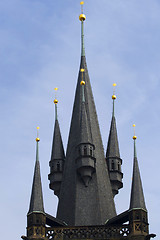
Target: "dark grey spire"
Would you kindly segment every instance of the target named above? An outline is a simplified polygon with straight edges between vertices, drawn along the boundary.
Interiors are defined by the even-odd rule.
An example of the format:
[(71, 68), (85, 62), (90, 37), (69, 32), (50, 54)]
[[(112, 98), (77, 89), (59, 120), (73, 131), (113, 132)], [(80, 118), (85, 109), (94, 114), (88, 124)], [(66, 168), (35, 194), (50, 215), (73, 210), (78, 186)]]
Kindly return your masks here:
[[(86, 114), (88, 122), (88, 127), (90, 130), (92, 136), (93, 144), (95, 148), (94, 152), (96, 160), (96, 171), (93, 175), (88, 187), (86, 188), (81, 182), (79, 177), (77, 174), (75, 161), (77, 154), (77, 147), (79, 143), (79, 136), (81, 136), (83, 130), (80, 126), (81, 120), (81, 114), (83, 109), (81, 85), (80, 86), (81, 78), (81, 70), (79, 73), (74, 104), (69, 136), (67, 150), (65, 165), (63, 176), (59, 201), (57, 216), (60, 219), (71, 225), (91, 225), (104, 224), (107, 219), (111, 218), (116, 215), (115, 207), (112, 194), (111, 186), (108, 174), (107, 166), (105, 161), (104, 152), (100, 131), (93, 97), (86, 63), (86, 59), (83, 55), (81, 58), (80, 70), (82, 68), (86, 69), (84, 73), (85, 86), (84, 90)], [(84, 135), (83, 138), (88, 138), (88, 136)]]
[(65, 156), (62, 139), (61, 135), (60, 130), (59, 124), (57, 116), (57, 106), (58, 100), (56, 99), (54, 100), (55, 106), (55, 122), (54, 131), (52, 148), (51, 159), (49, 163), (50, 169), (50, 173), (48, 176), (49, 181), (50, 179), (50, 183), (49, 185), (50, 189), (54, 190), (54, 194), (58, 196), (59, 198), (59, 194), (60, 192), (62, 179), (63, 173), (64, 164)]
[(55, 159), (64, 159), (65, 157), (64, 149), (61, 135), (58, 119), (56, 119), (55, 122), (54, 130), (53, 141), (52, 148), (51, 161)]
[(84, 70), (85, 69), (81, 69), (82, 79), (81, 84), (80, 82), (81, 86), (81, 89), (80, 89), (82, 92), (81, 108), (81, 112), (80, 127), (80, 143), (90, 143), (91, 145), (92, 141), (91, 131), (87, 117), (86, 108), (85, 95), (84, 90), (85, 86), (85, 82), (83, 78)]
[(115, 107), (114, 105), (115, 103), (116, 96), (114, 95), (112, 96), (113, 102), (113, 108), (112, 117), (108, 142), (106, 155), (106, 159), (109, 173), (112, 189), (113, 195), (114, 197), (117, 193), (118, 195), (118, 190), (123, 187), (122, 178), (123, 178), (123, 174), (121, 170), (122, 160), (120, 157), (118, 140), (116, 124), (116, 120), (114, 111)]
[(91, 137), (91, 133), (90, 128), (88, 121), (85, 107), (85, 103), (82, 103), (82, 111), (80, 126), (81, 130), (80, 135), (80, 143), (92, 143)]
[(114, 114), (112, 117), (111, 123), (109, 136), (108, 141), (106, 156), (106, 158), (111, 157), (116, 157), (120, 158), (119, 147), (117, 134), (116, 121)]
[(32, 189), (31, 197), (30, 201), (30, 205), (28, 214), (35, 212), (44, 213), (43, 198), (42, 189), (41, 178), (40, 171), (39, 154), (39, 145), (38, 147), (39, 142), (39, 138), (36, 139), (37, 144), (36, 149), (36, 160), (34, 173)]
[[(107, 219), (114, 217), (116, 213), (108, 171), (105, 159), (103, 146), (96, 111), (86, 63), (86, 58), (83, 51), (82, 51), (80, 67), (74, 102), (72, 117), (68, 142), (65, 165), (63, 175), (63, 181), (62, 181), (57, 214), (58, 218), (64, 221), (69, 225), (95, 225), (104, 224)], [(93, 145), (92, 154), (94, 152), (94, 157), (87, 151), (87, 146), (90, 150), (90, 144), (86, 145), (86, 150), (79, 148), (80, 136), (85, 141), (90, 141), (90, 136)], [(90, 175), (91, 179), (87, 185), (83, 183), (82, 179), (86, 171), (88, 176)], [(83, 93), (81, 84), (82, 79), (82, 75), (85, 82), (84, 92)], [(81, 14), (79, 18), (81, 21), (85, 21), (85, 15)], [(83, 171), (79, 171), (81, 167), (85, 167)], [(80, 145), (85, 148), (85, 142)], [(85, 106), (83, 106), (84, 102), (82, 99), (85, 99)], [(82, 50), (83, 48), (83, 40), (82, 42)], [(84, 72), (80, 71), (84, 68)], [(84, 151), (80, 153), (81, 150), (85, 150)]]
[(133, 137), (134, 141), (134, 159), (133, 170), (132, 185), (131, 192), (130, 205), (130, 209), (142, 209), (146, 210), (145, 200), (144, 197), (142, 184), (140, 174), (137, 158), (136, 147), (136, 136)]

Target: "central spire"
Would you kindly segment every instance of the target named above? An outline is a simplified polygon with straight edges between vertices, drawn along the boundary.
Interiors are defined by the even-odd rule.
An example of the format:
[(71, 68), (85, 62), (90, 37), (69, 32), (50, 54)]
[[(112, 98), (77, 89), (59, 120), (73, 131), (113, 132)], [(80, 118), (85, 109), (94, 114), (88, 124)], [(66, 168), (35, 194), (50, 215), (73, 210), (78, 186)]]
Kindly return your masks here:
[[(116, 214), (110, 181), (107, 166), (105, 159), (103, 146), (99, 126), (96, 110), (86, 62), (86, 58), (84, 50), (84, 42), (83, 23), (86, 18), (82, 11), (79, 17), (81, 24), (82, 49), (80, 66), (76, 90), (72, 116), (69, 135), (65, 162), (58, 207), (57, 214), (57, 218), (58, 218), (64, 221), (69, 225), (81, 226), (92, 225), (97, 225), (104, 224), (109, 219), (115, 216)], [(83, 6), (82, 1), (80, 6)]]

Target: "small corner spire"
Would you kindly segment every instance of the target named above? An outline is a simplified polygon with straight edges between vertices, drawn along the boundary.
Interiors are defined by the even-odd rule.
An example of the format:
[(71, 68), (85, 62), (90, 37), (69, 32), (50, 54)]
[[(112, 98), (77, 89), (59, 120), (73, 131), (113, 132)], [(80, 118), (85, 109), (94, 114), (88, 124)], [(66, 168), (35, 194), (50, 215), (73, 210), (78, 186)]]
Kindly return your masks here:
[(137, 136), (135, 134), (135, 126), (137, 125), (133, 124), (134, 132), (133, 141), (134, 139), (134, 158), (137, 158), (136, 143)]
[(39, 127), (37, 127), (37, 136), (36, 141), (37, 145), (36, 146), (36, 160), (34, 172), (33, 182), (32, 187), (32, 191), (31, 195), (29, 211), (28, 214), (32, 213), (33, 212), (39, 212), (44, 213), (43, 197), (42, 190), (41, 178), (40, 171), (39, 154), (39, 140), (40, 142), (39, 133)]
[(120, 188), (121, 189), (123, 186), (122, 180), (123, 176), (123, 175), (121, 167), (122, 163), (122, 159), (120, 157), (119, 147), (117, 129), (116, 125), (115, 110), (114, 112), (115, 105), (114, 107), (116, 97), (115, 92), (116, 83), (113, 83), (113, 93), (112, 97), (113, 103), (113, 107), (111, 123), (109, 135), (108, 140), (106, 155), (106, 159), (109, 173), (111, 185), (112, 189), (113, 197), (117, 194), (118, 194)]
[(136, 146), (136, 142), (137, 136), (135, 134), (135, 124), (133, 124), (134, 130), (134, 134), (133, 138), (134, 142), (134, 155), (133, 172), (132, 183), (131, 192), (130, 205), (130, 209), (142, 209), (146, 211), (147, 210), (146, 208), (144, 196), (143, 191), (142, 183), (140, 173), (137, 157)]
[(53, 193), (59, 197), (62, 179), (64, 165), (65, 157), (64, 149), (61, 135), (58, 118), (57, 109), (58, 100), (57, 99), (57, 93), (58, 87), (54, 88), (55, 92), (55, 97), (54, 101), (55, 107), (55, 120), (53, 138), (51, 155), (51, 159), (49, 163), (50, 168), (50, 172), (48, 176), (49, 182), (50, 180), (49, 187), (55, 192)]
[(39, 133), (39, 127), (37, 127), (37, 136), (36, 140), (37, 144), (36, 149), (36, 161), (39, 161), (39, 140), (40, 142)]
[(114, 103), (116, 98), (115, 91), (116, 83), (113, 83), (113, 93), (112, 97), (113, 101), (113, 110), (112, 115), (114, 118), (115, 112), (115, 104)]
[(58, 118), (57, 109), (58, 100), (57, 99), (57, 93), (56, 95), (58, 88), (57, 86), (55, 89), (54, 87), (55, 93), (55, 97), (54, 101), (55, 107), (55, 120), (59, 119)]
[(83, 14), (83, 7), (84, 1), (82, 1), (80, 2), (81, 8), (81, 14), (79, 15), (79, 19), (81, 22), (81, 56), (85, 56), (85, 52), (84, 41), (84, 22), (86, 18), (85, 14)]

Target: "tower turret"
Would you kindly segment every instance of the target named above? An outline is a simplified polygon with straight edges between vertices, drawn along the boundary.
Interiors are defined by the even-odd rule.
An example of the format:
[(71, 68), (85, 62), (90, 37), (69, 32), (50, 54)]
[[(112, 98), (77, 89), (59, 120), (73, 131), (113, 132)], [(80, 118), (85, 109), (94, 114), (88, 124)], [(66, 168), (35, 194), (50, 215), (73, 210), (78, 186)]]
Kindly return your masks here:
[[(81, 28), (81, 58), (80, 67), (74, 103), (67, 148), (66, 158), (65, 163), (58, 206), (57, 217), (58, 218), (64, 221), (69, 225), (80, 226), (95, 225), (104, 224), (108, 218), (109, 219), (115, 216), (116, 214), (112, 191), (105, 159), (103, 146), (98, 122), (97, 115), (88, 73), (84, 48), (84, 23), (85, 17), (80, 14)], [(75, 159), (81, 155), (77, 155), (77, 149), (80, 145), (80, 141), (82, 141), (82, 148), (86, 146), (88, 152), (91, 146), (93, 150), (86, 155), (80, 157), (80, 165), (84, 167), (87, 161), (88, 167), (83, 168), (82, 172), (78, 174), (77, 173), (81, 168), (77, 165), (79, 161)], [(84, 170), (85, 169), (90, 171), (86, 175), (88, 179), (87, 182), (83, 176)], [(81, 84), (82, 79), (82, 74), (81, 69), (84, 69), (83, 77), (85, 84), (84, 88)], [(82, 100), (84, 94), (85, 104)], [(83, 6), (83, 2), (81, 2), (81, 6)], [(94, 155), (91, 158), (91, 153)], [(83, 15), (83, 9), (81, 13)], [(96, 166), (95, 163), (95, 158), (96, 160)]]
[[(46, 215), (44, 211), (43, 199), (42, 188), (40, 172), (39, 153), (39, 142), (40, 140), (38, 136), (38, 131), (37, 131), (36, 146), (36, 160), (34, 173), (32, 189), (31, 197), (30, 201), (30, 205), (29, 210), (27, 216), (27, 239), (32, 239), (30, 240), (37, 239), (42, 240), (46, 239), (45, 236), (45, 229), (46, 219)], [(38, 127), (37, 127), (37, 130), (40, 128)]]
[(81, 130), (80, 135), (80, 139), (79, 143), (77, 147), (77, 152), (76, 165), (77, 171), (80, 175), (80, 176), (86, 187), (87, 187), (92, 177), (92, 175), (95, 171), (95, 162), (94, 151), (95, 147), (92, 142), (92, 138), (90, 129), (88, 121), (86, 112), (85, 99), (84, 92), (85, 82), (83, 78), (83, 75), (84, 69), (80, 69), (81, 73), (82, 79), (80, 83), (81, 84), (82, 98), (81, 112), (80, 129)]
[[(55, 107), (55, 122), (54, 131), (52, 148), (51, 159), (49, 163), (50, 169), (50, 173), (48, 176), (49, 181), (50, 179), (50, 183), (49, 185), (50, 189), (54, 190), (54, 194), (58, 196), (59, 197), (60, 190), (61, 186), (62, 179), (64, 166), (65, 156), (62, 139), (60, 131), (60, 129), (57, 114), (57, 107), (58, 101), (56, 97), (54, 101)], [(55, 90), (56, 92), (58, 88), (55, 88)]]
[[(107, 150), (106, 155), (106, 159), (111, 183), (113, 195), (114, 197), (117, 193), (118, 195), (118, 190), (123, 187), (122, 178), (123, 178), (123, 174), (121, 168), (122, 163), (122, 159), (120, 157), (118, 140), (116, 124), (115, 111), (115, 100), (116, 98), (115, 91), (114, 89), (112, 97), (113, 101), (113, 108), (112, 117), (108, 142)], [(116, 85), (114, 82), (113, 87), (117, 86)]]
[[(134, 129), (134, 134), (133, 138), (134, 142), (134, 159), (133, 168), (132, 185), (131, 189), (130, 208), (130, 215), (131, 235), (133, 235), (133, 238), (131, 239), (137, 239), (137, 236), (139, 236), (138, 240), (139, 239), (144, 239), (143, 236), (146, 236), (148, 233), (148, 216), (144, 197), (143, 190), (140, 173), (138, 164), (136, 148), (136, 140), (137, 138), (135, 134), (135, 130)], [(133, 126), (134, 128), (135, 129), (135, 123)]]

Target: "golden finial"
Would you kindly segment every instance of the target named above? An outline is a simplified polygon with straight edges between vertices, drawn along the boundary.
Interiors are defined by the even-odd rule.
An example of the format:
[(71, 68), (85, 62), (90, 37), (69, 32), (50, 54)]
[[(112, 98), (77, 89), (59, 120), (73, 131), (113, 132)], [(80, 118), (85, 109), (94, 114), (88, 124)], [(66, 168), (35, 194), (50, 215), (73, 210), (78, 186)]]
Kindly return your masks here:
[(85, 85), (85, 81), (82, 80), (80, 83), (81, 85)]
[(116, 83), (113, 83), (113, 92), (112, 99), (115, 100), (116, 98), (115, 91)]
[(57, 98), (56, 93), (58, 89), (58, 87), (57, 87), (53, 89), (55, 90), (55, 95), (54, 104), (57, 104), (58, 102)]
[(80, 22), (81, 21), (85, 21), (86, 17), (83, 13), (83, 7), (84, 1), (82, 1), (80, 2), (81, 8), (81, 13), (79, 17)]
[(54, 104), (57, 104), (58, 102), (58, 100), (56, 99), (54, 99)]
[(133, 124), (134, 130), (134, 134), (133, 139), (136, 140), (137, 138), (135, 134), (135, 126), (137, 125)]
[(40, 141), (39, 134), (39, 127), (37, 127), (37, 136), (36, 141), (39, 142)]
[(82, 81), (80, 83), (81, 85), (85, 85), (85, 81), (83, 79), (83, 72), (86, 70), (82, 68), (80, 70), (82, 73)]

